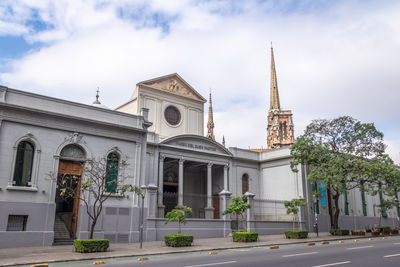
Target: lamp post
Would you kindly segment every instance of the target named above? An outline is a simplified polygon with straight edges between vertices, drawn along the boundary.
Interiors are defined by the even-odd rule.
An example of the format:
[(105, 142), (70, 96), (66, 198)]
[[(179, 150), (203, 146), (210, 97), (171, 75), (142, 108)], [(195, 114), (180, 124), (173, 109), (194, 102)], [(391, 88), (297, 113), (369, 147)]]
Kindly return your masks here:
[(142, 185), (141, 188), (143, 192), (142, 191), (141, 198), (141, 202), (140, 219), (140, 229), (139, 227), (140, 233), (139, 237), (140, 245), (140, 249), (142, 249), (143, 238), (144, 218), (144, 203), (145, 195), (147, 187), (148, 186)]

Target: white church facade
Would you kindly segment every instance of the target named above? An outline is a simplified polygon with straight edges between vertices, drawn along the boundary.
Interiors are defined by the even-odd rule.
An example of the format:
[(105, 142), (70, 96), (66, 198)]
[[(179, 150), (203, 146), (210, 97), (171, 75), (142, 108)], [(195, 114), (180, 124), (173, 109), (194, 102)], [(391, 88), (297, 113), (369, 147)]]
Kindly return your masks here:
[[(295, 173), (290, 170), (290, 151), (288, 146), (275, 149), (255, 151), (233, 147), (229, 148), (204, 135), (204, 105), (207, 100), (176, 73), (138, 83), (129, 101), (114, 110), (109, 110), (96, 101), (94, 105), (86, 105), (0, 86), (0, 247), (35, 246), (44, 246), (76, 238), (87, 238), (89, 233), (89, 220), (82, 203), (75, 201), (66, 202), (60, 198), (57, 188), (58, 173), (80, 174), (81, 163), (88, 159), (113, 157), (128, 162), (127, 172), (131, 178), (124, 182), (138, 186), (146, 185), (144, 240), (163, 240), (164, 235), (177, 232), (174, 224), (164, 224), (165, 213), (177, 207), (188, 206), (194, 210), (182, 232), (194, 234), (195, 238), (208, 237), (223, 237), (231, 233), (233, 225), (231, 217), (222, 214), (232, 197), (247, 194), (252, 207), (246, 214), (247, 229), (262, 234), (282, 233), (292, 227), (292, 217), (286, 214), (283, 201), (301, 197), (308, 201), (308, 206), (303, 208), (300, 215), (301, 227), (311, 230), (314, 222), (313, 187), (307, 182), (305, 166)], [(112, 242), (137, 242), (139, 238), (139, 219), (141, 199), (130, 192), (126, 198), (112, 197), (108, 199), (95, 230), (94, 238), (107, 238)], [(379, 215), (374, 204), (379, 202), (379, 198), (366, 196), (362, 200), (360, 193), (351, 191), (343, 206), (350, 204), (350, 213), (341, 217), (344, 227), (358, 229), (378, 223)], [(320, 228), (326, 231), (329, 227), (326, 206), (320, 203)], [(389, 211), (386, 224), (397, 224), (397, 210)], [(367, 214), (363, 213), (362, 206), (368, 206)], [(293, 127), (291, 119), (288, 126)]]

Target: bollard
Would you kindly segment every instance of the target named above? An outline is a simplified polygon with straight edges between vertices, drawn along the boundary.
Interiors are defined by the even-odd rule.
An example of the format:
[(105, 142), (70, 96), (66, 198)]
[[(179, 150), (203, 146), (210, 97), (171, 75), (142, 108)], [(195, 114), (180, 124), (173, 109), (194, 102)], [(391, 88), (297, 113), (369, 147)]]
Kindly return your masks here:
[(209, 255), (215, 255), (219, 254), (215, 251), (211, 251), (210, 253), (209, 251)]
[(146, 261), (150, 259), (147, 257), (140, 257), (139, 256), (138, 261)]
[(279, 246), (277, 245), (272, 245), (268, 248), (273, 249), (279, 249)]
[(314, 246), (316, 244), (313, 242), (309, 242), (308, 241), (307, 246)]
[(329, 244), (329, 242), (327, 241), (322, 241), (321, 244), (324, 245)]
[(104, 264), (106, 263), (103, 261), (95, 261), (94, 260), (93, 265), (97, 265)]

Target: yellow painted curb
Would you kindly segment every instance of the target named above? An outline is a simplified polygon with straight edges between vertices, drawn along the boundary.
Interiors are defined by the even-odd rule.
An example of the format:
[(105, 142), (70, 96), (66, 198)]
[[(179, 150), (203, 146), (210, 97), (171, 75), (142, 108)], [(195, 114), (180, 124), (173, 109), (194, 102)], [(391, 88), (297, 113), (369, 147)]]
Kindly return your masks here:
[(279, 249), (279, 246), (277, 245), (273, 245), (268, 248), (272, 249)]
[(340, 240), (339, 243), (341, 243), (341, 244), (345, 242), (342, 240)]
[(215, 255), (219, 254), (215, 251), (211, 251), (210, 253), (209, 251), (209, 255)]
[(97, 265), (104, 264), (106, 263), (103, 261), (95, 261), (94, 260), (93, 265)]
[(313, 242), (309, 242), (308, 241), (307, 246), (314, 246), (316, 244)]
[(322, 241), (321, 244), (324, 245), (329, 244), (329, 242), (327, 241)]
[(357, 239), (355, 239), (354, 242), (359, 242), (359, 240)]
[(139, 256), (138, 261), (146, 261), (150, 259), (146, 257), (145, 257), (140, 257)]
[(50, 266), (46, 263), (42, 263), (44, 264), (39, 264), (31, 265), (31, 267), (46, 267)]

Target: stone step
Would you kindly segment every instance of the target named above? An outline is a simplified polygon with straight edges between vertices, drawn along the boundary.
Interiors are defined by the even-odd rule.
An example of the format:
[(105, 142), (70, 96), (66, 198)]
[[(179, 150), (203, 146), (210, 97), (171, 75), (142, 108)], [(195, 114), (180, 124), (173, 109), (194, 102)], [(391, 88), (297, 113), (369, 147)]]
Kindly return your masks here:
[(54, 245), (71, 245), (73, 244), (73, 240), (75, 239), (67, 238), (62, 238), (56, 239), (55, 237), (53, 244)]

